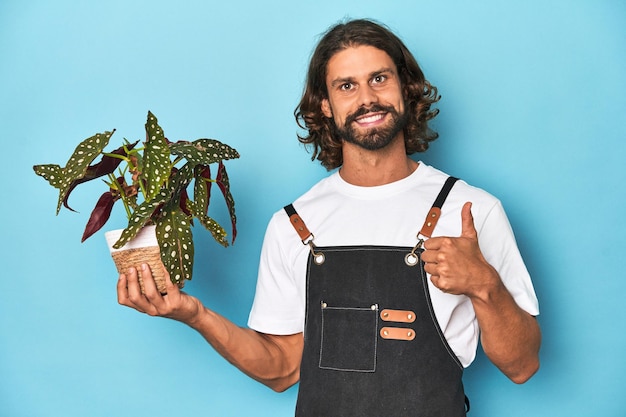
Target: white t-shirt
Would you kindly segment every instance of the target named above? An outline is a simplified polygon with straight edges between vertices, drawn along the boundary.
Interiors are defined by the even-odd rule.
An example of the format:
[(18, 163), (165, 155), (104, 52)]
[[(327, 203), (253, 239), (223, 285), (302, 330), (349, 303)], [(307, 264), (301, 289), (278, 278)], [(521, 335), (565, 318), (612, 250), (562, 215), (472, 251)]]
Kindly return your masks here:
[[(319, 182), (292, 204), (314, 236), (315, 246), (343, 246), (364, 245), (413, 247), (417, 242), (416, 236), (423, 224), (426, 216), (447, 177), (444, 173), (420, 162), (418, 168), (408, 177), (386, 185), (371, 187), (354, 186), (344, 181), (337, 171)], [(283, 335), (299, 333), (304, 330), (305, 307), (306, 269), (309, 247), (302, 243), (283, 209), (274, 214), (268, 225), (262, 249), (256, 293), (248, 323), (249, 327), (262, 333)], [(519, 306), (532, 315), (539, 315), (538, 303), (529, 275), (518, 250), (509, 222), (499, 200), (482, 190), (459, 180), (454, 186), (443, 206), (440, 219), (432, 236), (461, 236), (461, 207), (468, 201), (472, 201), (472, 212), (481, 250), (485, 258), (498, 272), (505, 285)], [(465, 296), (447, 294), (434, 287), (429, 279), (429, 290), (437, 320), (450, 346), (464, 366), (468, 366), (475, 357), (479, 336), (479, 329), (471, 301)]]

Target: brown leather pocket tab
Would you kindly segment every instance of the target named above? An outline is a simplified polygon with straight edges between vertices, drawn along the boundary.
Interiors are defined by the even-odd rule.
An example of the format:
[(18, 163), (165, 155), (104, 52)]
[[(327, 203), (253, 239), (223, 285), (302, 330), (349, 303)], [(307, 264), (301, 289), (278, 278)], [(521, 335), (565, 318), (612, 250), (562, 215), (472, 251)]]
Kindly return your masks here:
[(411, 323), (415, 321), (415, 313), (411, 311), (397, 310), (385, 309), (381, 311), (380, 316), (383, 321), (399, 322), (404, 323)]
[(380, 336), (384, 339), (412, 341), (415, 337), (415, 332), (412, 328), (408, 328), (383, 327), (380, 331)]

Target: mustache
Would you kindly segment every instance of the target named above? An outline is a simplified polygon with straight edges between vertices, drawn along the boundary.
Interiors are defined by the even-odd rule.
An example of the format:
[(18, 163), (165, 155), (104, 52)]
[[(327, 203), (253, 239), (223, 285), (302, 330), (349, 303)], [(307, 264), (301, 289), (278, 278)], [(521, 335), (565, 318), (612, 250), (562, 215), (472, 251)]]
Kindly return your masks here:
[(355, 121), (356, 119), (369, 113), (380, 112), (386, 112), (394, 114), (397, 113), (393, 106), (386, 106), (379, 104), (375, 103), (368, 107), (362, 106), (357, 109), (354, 113), (349, 114), (346, 118), (345, 124), (349, 124)]

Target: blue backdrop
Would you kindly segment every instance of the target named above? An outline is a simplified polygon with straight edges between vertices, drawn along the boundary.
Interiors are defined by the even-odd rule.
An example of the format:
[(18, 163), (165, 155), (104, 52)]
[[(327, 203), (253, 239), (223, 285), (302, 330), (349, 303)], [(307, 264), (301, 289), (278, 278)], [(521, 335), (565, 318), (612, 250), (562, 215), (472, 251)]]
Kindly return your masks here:
[[(473, 405), (472, 416), (491, 417), (625, 416), (626, 408), (622, 399), (626, 383), (625, 278), (618, 259), (623, 256), (626, 204), (624, 161), (626, 154), (626, 3), (618, 0), (500, 2), (495, 0), (469, 2), (448, 0), (252, 1), (137, 1), (1, 0), (0, 5), (0, 121), (3, 161), (0, 170), (4, 192), (0, 209), (3, 269), (0, 290), (0, 416), (289, 416), (293, 413), (296, 389), (279, 395), (244, 376), (213, 352), (199, 335), (178, 322), (148, 317), (117, 305), (115, 291), (117, 276), (101, 233), (81, 245), (81, 232), (100, 189), (96, 186), (76, 192), (70, 203), (80, 214), (64, 211), (55, 218), (56, 192), (32, 172), (33, 164), (65, 161), (79, 139), (117, 127), (119, 138), (142, 139), (146, 110), (155, 112), (170, 139), (215, 137), (239, 149), (242, 158), (228, 164), (239, 217), (239, 236), (235, 246), (223, 250), (205, 233), (196, 232), (196, 277), (185, 289), (240, 325), (244, 325), (253, 298), (259, 252), (266, 223), (273, 212), (296, 197), (326, 173), (297, 142), (293, 110), (300, 96), (308, 59), (320, 33), (342, 17), (370, 17), (386, 23), (403, 38), (443, 96), (434, 125), (441, 137), (420, 159), (498, 195), (507, 210), (540, 299), (543, 340), (541, 371), (525, 385), (516, 386), (499, 373), (481, 353), (464, 378)], [(122, 227), (125, 215), (119, 211), (110, 227)], [(214, 216), (225, 219), (218, 198)]]

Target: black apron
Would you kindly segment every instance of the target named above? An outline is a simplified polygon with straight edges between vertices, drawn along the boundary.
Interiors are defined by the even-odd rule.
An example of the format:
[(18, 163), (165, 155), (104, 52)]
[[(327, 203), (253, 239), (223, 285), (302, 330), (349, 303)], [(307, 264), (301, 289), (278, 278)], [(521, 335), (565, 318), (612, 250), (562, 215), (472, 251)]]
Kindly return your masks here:
[[(460, 417), (466, 415), (466, 403), (462, 382), (463, 367), (449, 346), (436, 320), (430, 299), (426, 275), (420, 258), (422, 239), (414, 248), (366, 246), (342, 247), (317, 247), (313, 245), (313, 236), (290, 204), (285, 209), (303, 242), (311, 247), (307, 268), (306, 309), (303, 356), (300, 371), (300, 383), (295, 416), (332, 417), (401, 417)], [(430, 237), (439, 217), (443, 203), (457, 178), (450, 177), (443, 187), (418, 236)]]

